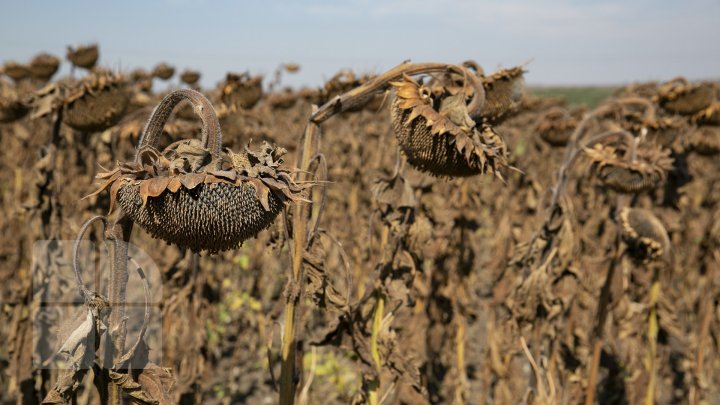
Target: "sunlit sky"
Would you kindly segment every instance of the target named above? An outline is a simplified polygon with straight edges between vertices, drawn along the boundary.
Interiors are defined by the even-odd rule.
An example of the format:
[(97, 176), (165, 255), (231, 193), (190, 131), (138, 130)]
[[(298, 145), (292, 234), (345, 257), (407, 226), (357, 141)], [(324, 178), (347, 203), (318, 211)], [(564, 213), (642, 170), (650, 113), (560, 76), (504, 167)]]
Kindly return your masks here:
[(649, 80), (666, 80), (681, 74), (692, 79), (720, 78), (720, 0), (614, 0), (610, 1), (566, 0), (535, 1), (469, 0), (389, 0), (235, 1), (223, 0), (23, 1), (0, 1), (0, 60), (26, 61), (41, 50), (64, 57), (66, 46), (94, 42), (100, 43), (102, 65), (118, 69), (149, 68), (163, 60), (181, 69), (188, 67), (203, 72), (202, 85), (211, 87), (229, 71), (258, 73), (270, 76), (276, 66), (287, 61), (301, 64), (302, 71), (283, 80), (285, 85), (319, 85), (343, 67), (362, 72), (380, 72), (408, 59), (415, 61), (459, 62), (475, 58), (486, 70), (528, 63), (527, 81), (532, 84), (616, 84)]

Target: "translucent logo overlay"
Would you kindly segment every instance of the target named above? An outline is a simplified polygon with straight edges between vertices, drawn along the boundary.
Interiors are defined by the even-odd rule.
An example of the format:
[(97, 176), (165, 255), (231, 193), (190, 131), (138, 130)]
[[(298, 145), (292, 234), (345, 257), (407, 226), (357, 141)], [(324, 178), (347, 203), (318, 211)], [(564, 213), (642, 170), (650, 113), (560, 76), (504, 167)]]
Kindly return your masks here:
[[(40, 369), (88, 369), (93, 367), (142, 369), (149, 362), (161, 365), (163, 319), (162, 314), (162, 276), (153, 260), (143, 250), (132, 244), (125, 244), (128, 254), (126, 287), (121, 278), (113, 284), (111, 275), (110, 242), (95, 242), (88, 240), (77, 242), (76, 261), (74, 257), (76, 240), (43, 240), (33, 244), (32, 259), (33, 278), (32, 290), (33, 296), (29, 310), (33, 325), (33, 364)], [(114, 303), (110, 298), (111, 291), (120, 291), (125, 288), (124, 298)], [(120, 326), (113, 329), (108, 326), (111, 318)], [(122, 352), (114, 350), (115, 346), (122, 348)], [(113, 294), (117, 297), (123, 294)]]

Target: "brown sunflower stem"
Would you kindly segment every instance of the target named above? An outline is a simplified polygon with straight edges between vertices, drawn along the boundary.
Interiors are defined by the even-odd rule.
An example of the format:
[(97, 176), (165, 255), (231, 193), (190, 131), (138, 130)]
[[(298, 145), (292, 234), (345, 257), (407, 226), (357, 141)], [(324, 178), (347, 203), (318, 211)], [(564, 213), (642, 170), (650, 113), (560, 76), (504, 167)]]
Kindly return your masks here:
[[(294, 404), (299, 380), (296, 368), (297, 354), (296, 330), (300, 311), (301, 297), (301, 288), (303, 281), (303, 259), (308, 238), (307, 230), (312, 207), (311, 203), (297, 204), (293, 207), (293, 247), (292, 270), (284, 318), (284, 325), (282, 339), (282, 357), (280, 381), (280, 393), (279, 404), (284, 405)], [(309, 176), (308, 171), (313, 157), (317, 154), (319, 135), (319, 126), (312, 122), (308, 122), (304, 136), (300, 158), (298, 164), (298, 181), (308, 180)]]
[(311, 115), (310, 121), (319, 124), (336, 114), (344, 112), (360, 105), (376, 93), (386, 90), (391, 82), (399, 79), (406, 75), (409, 76), (437, 72), (454, 71), (464, 76), (474, 90), (473, 98), (467, 106), (468, 113), (472, 118), (479, 113), (485, 103), (485, 92), (480, 78), (467, 68), (459, 65), (438, 63), (403, 63), (376, 77), (364, 84), (334, 98), (323, 105)]
[(371, 405), (378, 405), (378, 396), (381, 386), (382, 361), (379, 350), (378, 339), (384, 315), (385, 295), (378, 289), (376, 293), (377, 297), (377, 302), (374, 310), (371, 337), (371, 356), (373, 360), (377, 377), (369, 382), (368, 400)]
[(655, 388), (657, 383), (657, 341), (659, 328), (657, 310), (657, 304), (660, 293), (660, 279), (657, 267), (653, 273), (652, 285), (650, 289), (649, 300), (648, 329), (648, 369), (650, 375), (645, 398), (645, 405), (652, 405), (654, 401)]
[[(106, 345), (104, 364), (108, 367), (119, 362), (124, 352), (125, 342), (127, 333), (126, 324), (127, 320), (125, 308), (128, 279), (127, 265), (128, 261), (128, 249), (133, 223), (129, 218), (122, 216), (106, 232), (106, 238), (111, 241), (110, 248), (111, 263), (108, 293), (111, 311), (108, 321), (108, 333), (109, 339)], [(112, 382), (108, 382), (109, 401), (110, 405), (120, 404), (122, 395), (118, 386)]]
[[(618, 225), (616, 230), (615, 249), (598, 301), (598, 307), (596, 317), (596, 322), (593, 331), (593, 352), (589, 368), (588, 381), (586, 389), (585, 405), (592, 405), (594, 401), (595, 389), (597, 381), (597, 374), (600, 362), (601, 353), (604, 336), (604, 328), (608, 314), (609, 308), (613, 298), (611, 290), (616, 268), (621, 256), (622, 231)], [(630, 149), (626, 156), (630, 163), (634, 162), (636, 158), (637, 140), (625, 131), (619, 131), (623, 133)], [(615, 210), (616, 216), (627, 203), (627, 196), (620, 194), (617, 198)]]
[(219, 121), (212, 105), (208, 99), (201, 93), (195, 90), (187, 89), (180, 89), (172, 92), (165, 96), (155, 109), (152, 114), (145, 127), (138, 146), (135, 158), (136, 163), (140, 161), (141, 151), (148, 146), (156, 147), (159, 138), (174, 109), (183, 101), (186, 100), (192, 104), (194, 112), (201, 118), (202, 124), (202, 143), (211, 153), (214, 159), (219, 159), (222, 147), (222, 136)]
[(592, 405), (594, 401), (595, 390), (597, 378), (597, 373), (600, 361), (604, 332), (604, 327), (607, 318), (609, 305), (613, 298), (611, 293), (612, 281), (615, 275), (615, 269), (620, 258), (620, 248), (621, 240), (620, 231), (618, 230), (616, 238), (615, 251), (607, 272), (606, 278), (601, 290), (598, 302), (598, 307), (595, 325), (593, 331), (593, 351), (589, 370), (588, 383), (586, 388), (585, 405)]

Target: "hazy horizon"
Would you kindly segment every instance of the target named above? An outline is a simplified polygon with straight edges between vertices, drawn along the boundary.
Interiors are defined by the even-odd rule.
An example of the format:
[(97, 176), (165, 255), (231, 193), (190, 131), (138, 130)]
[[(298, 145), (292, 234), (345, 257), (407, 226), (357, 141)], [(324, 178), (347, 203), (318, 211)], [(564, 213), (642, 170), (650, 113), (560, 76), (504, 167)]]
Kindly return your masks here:
[[(105, 1), (28, 2), (16, 3), (0, 0), (0, 60), (27, 61), (41, 50), (64, 58), (66, 46), (97, 42), (100, 46), (100, 65), (127, 71), (139, 67), (149, 70), (159, 62), (169, 62), (179, 72), (188, 67), (202, 72), (202, 86), (213, 86), (229, 71), (263, 74), (268, 81), (277, 66), (290, 61), (301, 65), (301, 72), (283, 77), (284, 86), (319, 85), (341, 68), (366, 73), (381, 72), (405, 60), (455, 62), (474, 58), (486, 70), (528, 63), (527, 83), (534, 85), (619, 85), (635, 81), (666, 80), (682, 75), (694, 80), (720, 78), (720, 23), (720, 1), (696, 0), (683, 2), (638, 0), (624, 1), (551, 0), (540, 4), (527, 0), (513, 2), (460, 0), (443, 2), (426, 0), (288, 1), (246, 2), (199, 0), (126, 1), (121, 3)], [(64, 62), (61, 74), (69, 72), (69, 63)]]

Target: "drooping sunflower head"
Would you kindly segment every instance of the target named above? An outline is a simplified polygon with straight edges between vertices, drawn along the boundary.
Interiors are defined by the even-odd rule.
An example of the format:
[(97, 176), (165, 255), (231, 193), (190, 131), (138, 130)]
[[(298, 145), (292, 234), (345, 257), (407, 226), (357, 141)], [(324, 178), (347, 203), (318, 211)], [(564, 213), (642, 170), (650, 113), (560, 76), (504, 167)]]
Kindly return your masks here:
[(630, 194), (648, 191), (656, 188), (663, 184), (667, 177), (667, 172), (672, 168), (673, 160), (670, 156), (670, 151), (654, 145), (643, 145), (637, 149), (637, 156), (633, 161), (624, 155), (627, 151), (606, 145), (598, 144), (591, 148), (585, 148), (585, 153), (593, 161), (592, 170), (604, 186), (617, 192)]
[(407, 157), (410, 164), (423, 171), (442, 176), (468, 176), (488, 172), (501, 177), (500, 170), (507, 166), (506, 155), (506, 146), (503, 140), (490, 126), (483, 123), (478, 124), (469, 115), (465, 92), (460, 92), (453, 95), (449, 91), (440, 94), (434, 93), (432, 89), (405, 75), (401, 80), (391, 83), (397, 92), (391, 108), (392, 125), (401, 149)]

